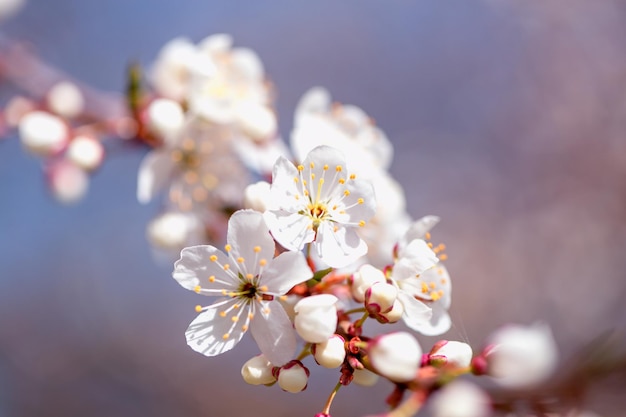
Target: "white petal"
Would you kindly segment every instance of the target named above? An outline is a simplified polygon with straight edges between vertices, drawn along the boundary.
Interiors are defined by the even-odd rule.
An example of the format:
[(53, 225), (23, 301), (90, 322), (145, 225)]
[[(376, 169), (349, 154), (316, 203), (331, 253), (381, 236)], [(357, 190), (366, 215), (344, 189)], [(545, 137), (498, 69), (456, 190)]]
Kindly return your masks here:
[(403, 322), (410, 328), (416, 330), (425, 324), (427, 324), (432, 316), (432, 309), (422, 302), (405, 293), (403, 290), (398, 293), (398, 298), (404, 307)]
[[(223, 253), (214, 247), (209, 245), (200, 245), (186, 248), (181, 251), (181, 258), (174, 265), (173, 277), (180, 285), (189, 290), (195, 290), (196, 286), (200, 286), (203, 288), (209, 288), (213, 290), (237, 290), (238, 280), (233, 275), (231, 271), (225, 271), (222, 266), (229, 263), (228, 257)], [(209, 259), (213, 255), (217, 256), (217, 261), (213, 262)], [(215, 278), (214, 282), (209, 281), (212, 276)], [(218, 291), (213, 295), (219, 295)]]
[(392, 277), (396, 280), (400, 280), (414, 277), (421, 274), (438, 263), (438, 259), (435, 253), (429, 248), (425, 241), (418, 239), (414, 240), (399, 254), (400, 258), (394, 266), (392, 273)]
[(298, 121), (298, 116), (302, 113), (316, 112), (317, 113), (324, 113), (328, 111), (331, 103), (331, 97), (329, 91), (322, 87), (314, 87), (310, 89), (302, 96), (297, 105), (295, 115), (296, 125)]
[(321, 260), (331, 267), (340, 268), (348, 265), (367, 253), (367, 245), (356, 233), (352, 228), (339, 227), (337, 231), (334, 231), (333, 225), (328, 222), (322, 222), (318, 229), (315, 244), (319, 256)]
[(304, 199), (304, 195), (302, 195), (302, 191), (297, 185), (294, 179), (299, 177), (299, 173), (294, 165), (284, 157), (282, 155), (275, 161), (272, 172), (271, 199), (271, 209), (282, 209), (292, 211), (297, 211), (297, 208), (303, 205), (302, 199)]
[(284, 247), (289, 250), (298, 251), (302, 250), (305, 244), (313, 241), (315, 234), (311, 227), (311, 220), (306, 216), (296, 213), (292, 213), (282, 210), (272, 210), (264, 212), (264, 218), (274, 238)]
[(412, 224), (403, 237), (403, 241), (404, 245), (408, 245), (412, 240), (417, 239), (424, 239), (426, 233), (430, 231), (435, 225), (439, 223), (440, 220), (439, 216), (429, 215), (423, 217)]
[[(270, 260), (274, 257), (275, 244), (269, 232), (269, 230), (263, 218), (263, 214), (253, 210), (239, 210), (232, 215), (228, 223), (227, 241), (232, 247), (232, 253), (235, 259), (242, 257), (247, 268), (247, 272), (254, 273), (258, 270), (258, 262), (262, 259)], [(254, 251), (257, 246), (260, 252)]]
[(294, 286), (313, 277), (313, 273), (308, 265), (304, 255), (300, 252), (293, 252), (289, 251), (281, 254), (272, 260), (263, 272), (261, 284), (268, 287), (268, 293), (278, 295), (282, 295), (288, 292)]
[(231, 35), (225, 34), (214, 34), (205, 38), (199, 42), (198, 47), (201, 50), (210, 54), (223, 53), (229, 51), (232, 45), (233, 41)]
[(432, 304), (432, 312), (433, 314), (429, 321), (422, 323), (424, 324), (415, 323), (409, 327), (422, 334), (428, 336), (435, 336), (440, 335), (446, 332), (450, 329), (452, 324), (450, 316), (446, 310), (437, 302)]
[[(232, 315), (223, 317), (219, 313), (225, 311), (231, 306), (239, 300), (233, 299), (225, 303), (219, 302), (211, 306), (205, 311), (198, 315), (189, 326), (185, 334), (187, 340), (187, 344), (195, 351), (207, 356), (215, 356), (230, 350), (240, 341), (245, 333), (244, 323), (240, 322), (233, 322)], [(241, 308), (233, 310), (238, 312), (241, 317), (247, 318), (247, 309)]]
[(170, 179), (174, 165), (168, 150), (157, 150), (149, 153), (143, 160), (139, 169), (138, 180), (137, 198), (140, 203), (147, 203), (153, 199), (157, 192), (164, 188), (167, 183)]
[[(369, 181), (361, 180), (356, 180), (346, 182), (346, 188), (350, 194), (344, 197), (343, 201), (346, 206), (352, 206), (351, 208), (347, 208), (346, 211), (350, 217), (350, 221), (357, 223), (370, 220), (374, 216), (376, 209), (376, 199), (373, 186)], [(363, 203), (358, 203), (359, 199), (362, 199)]]
[(259, 307), (262, 309), (269, 308), (269, 314), (263, 314), (263, 311), (257, 311), (254, 316), (251, 326), (251, 332), (259, 348), (269, 361), (276, 366), (283, 365), (293, 358), (296, 348), (296, 339), (292, 324), (282, 306), (278, 301), (274, 300)]
[(263, 65), (257, 54), (252, 50), (248, 48), (237, 48), (233, 50), (231, 58), (233, 65), (239, 74), (249, 80), (249, 81), (262, 80), (264, 72)]

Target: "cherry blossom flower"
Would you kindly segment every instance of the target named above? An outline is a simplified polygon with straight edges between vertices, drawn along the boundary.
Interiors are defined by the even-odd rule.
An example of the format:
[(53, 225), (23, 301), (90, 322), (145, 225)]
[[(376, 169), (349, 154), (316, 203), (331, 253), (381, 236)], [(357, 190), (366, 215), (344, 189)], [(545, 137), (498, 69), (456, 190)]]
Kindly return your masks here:
[(487, 394), (481, 389), (470, 382), (459, 379), (445, 386), (433, 396), (431, 404), (433, 417), (486, 417), (492, 414), (491, 400)]
[(404, 332), (395, 332), (382, 335), (372, 340), (368, 349), (369, 356), (373, 366), (380, 374), (395, 382), (407, 382), (415, 378), (421, 362), (422, 351), (420, 346), (415, 337), (408, 333)]
[(311, 151), (302, 164), (297, 167), (281, 156), (274, 165), (271, 190), (272, 208), (265, 212), (265, 218), (275, 239), (288, 250), (301, 250), (306, 243), (312, 242), (320, 259), (331, 267), (343, 267), (353, 262), (367, 252), (367, 244), (356, 234), (356, 229), (364, 226), (374, 213), (376, 204), (373, 189), (369, 182), (356, 179), (355, 175), (348, 174), (344, 157), (338, 150), (327, 146), (320, 146)]
[(195, 308), (200, 314), (190, 325), (186, 332), (187, 343), (192, 349), (207, 356), (215, 356), (232, 349), (249, 329), (263, 354), (272, 364), (279, 366), (289, 361), (292, 357), (296, 347), (296, 339), (292, 324), (278, 299), (294, 286), (310, 278), (312, 273), (301, 252), (285, 252), (272, 259), (275, 245), (261, 214), (252, 210), (241, 210), (230, 216), (225, 253), (210, 245), (203, 245), (186, 248), (181, 252), (181, 258), (175, 263), (173, 277), (185, 288), (202, 295), (221, 297), (213, 305)]

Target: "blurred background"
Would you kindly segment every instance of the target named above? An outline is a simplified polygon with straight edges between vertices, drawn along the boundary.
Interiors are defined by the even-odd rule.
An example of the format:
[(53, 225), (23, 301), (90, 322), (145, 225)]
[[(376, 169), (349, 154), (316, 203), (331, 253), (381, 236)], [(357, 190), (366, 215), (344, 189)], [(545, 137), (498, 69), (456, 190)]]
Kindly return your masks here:
[[(1, 23), (0, 30), (7, 38), (25, 41), (42, 59), (99, 90), (122, 92), (130, 59), (148, 66), (164, 43), (180, 34), (196, 41), (219, 31), (232, 34), (237, 46), (248, 46), (259, 54), (276, 88), (281, 134), (288, 139), (297, 100), (314, 85), (326, 86), (338, 101), (361, 106), (387, 134), (396, 148), (392, 173), (405, 188), (410, 212), (416, 218), (432, 213), (443, 217), (432, 238), (447, 243), (448, 266), (454, 283), (452, 313), (454, 327), (444, 338), (468, 341), (478, 352), (488, 334), (505, 323), (549, 322), (565, 360), (597, 336), (609, 333), (619, 347), (626, 343), (626, 93), (626, 3), (620, 0), (377, 1), (373, 0), (294, 2), (285, 1), (109, 0), (30, 0), (15, 18)], [(257, 351), (249, 337), (235, 350), (216, 358), (205, 358), (185, 346), (184, 331), (195, 315), (196, 295), (184, 290), (171, 278), (172, 264), (155, 262), (145, 236), (145, 226), (156, 213), (158, 204), (142, 206), (136, 201), (136, 171), (147, 149), (113, 151), (93, 179), (88, 196), (76, 206), (61, 206), (48, 195), (39, 160), (23, 152), (16, 136), (0, 141), (0, 416), (311, 416), (321, 410), (339, 371), (315, 369), (307, 390), (295, 396), (273, 388), (247, 386), (240, 377), (240, 365)], [(374, 389), (351, 386), (340, 391), (332, 409), (334, 416), (358, 416), (382, 411), (392, 385), (380, 381)], [(594, 385), (585, 400), (588, 408), (603, 416), (621, 416), (626, 405), (622, 395), (626, 380), (622, 374)], [(3, 82), (0, 94), (5, 101), (12, 88)], [(420, 338), (426, 350), (437, 339)]]

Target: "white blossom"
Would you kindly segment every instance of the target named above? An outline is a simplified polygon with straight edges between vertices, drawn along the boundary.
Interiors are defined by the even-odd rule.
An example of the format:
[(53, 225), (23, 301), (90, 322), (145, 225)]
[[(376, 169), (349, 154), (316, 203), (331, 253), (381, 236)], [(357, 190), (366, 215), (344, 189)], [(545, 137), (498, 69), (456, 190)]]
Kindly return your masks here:
[(422, 357), (422, 351), (417, 341), (411, 334), (404, 332), (396, 332), (379, 336), (371, 341), (368, 349), (369, 357), (373, 366), (377, 372), (395, 382), (407, 382), (414, 379), (420, 366)]
[(274, 366), (267, 359), (262, 353), (250, 359), (242, 366), (241, 373), (245, 382), (252, 385), (262, 385), (271, 384), (276, 381), (276, 379), (272, 372)]
[(313, 354), (316, 362), (323, 367), (332, 369), (341, 366), (346, 356), (345, 341), (342, 336), (334, 334), (329, 339), (324, 342), (314, 344), (312, 347)]
[(335, 333), (337, 324), (337, 310), (336, 305), (338, 298), (330, 294), (318, 294), (301, 299), (294, 307), (295, 314), (294, 325), (297, 332), (305, 341), (312, 343), (321, 343), (326, 341)]
[(74, 204), (83, 198), (87, 193), (89, 185), (89, 178), (85, 171), (68, 160), (63, 159), (53, 164), (49, 169), (48, 174), (50, 189), (53, 195), (59, 202), (67, 204)]
[(18, 127), (19, 131), (19, 135), (23, 146), (29, 151), (41, 156), (49, 156), (62, 150), (66, 145), (69, 139), (69, 130), (67, 125), (58, 117), (43, 111), (34, 111), (25, 115), (20, 119)]
[(482, 390), (475, 385), (465, 380), (458, 379), (443, 387), (440, 391), (436, 392), (433, 396), (431, 404), (431, 408), (433, 417), (489, 417), (492, 413), (489, 396)]
[(292, 393), (302, 392), (307, 386), (309, 374), (309, 370), (299, 361), (292, 361), (279, 369), (277, 378), (278, 384), (283, 390)]
[(527, 388), (532, 387), (546, 380), (553, 372), (556, 367), (558, 358), (558, 351), (549, 326), (545, 324), (537, 323), (531, 326), (511, 325), (501, 328), (493, 333), (488, 340), (490, 346), (485, 355), (487, 362), (487, 371), (489, 375), (493, 376), (498, 383), (511, 388)]
[(55, 113), (65, 118), (72, 119), (82, 114), (85, 107), (85, 100), (81, 91), (74, 83), (67, 81), (61, 81), (54, 85), (48, 92), (47, 97), (48, 108)]
[(184, 111), (178, 102), (167, 98), (159, 98), (152, 101), (148, 106), (146, 112), (146, 122), (149, 129), (154, 133), (165, 140), (170, 141), (177, 136), (184, 127), (185, 119)]
[(200, 243), (203, 226), (201, 221), (194, 213), (173, 211), (167, 211), (154, 218), (149, 224), (147, 230), (147, 236), (151, 244), (159, 248), (167, 250), (175, 250), (179, 251), (185, 247), (190, 245)]
[(87, 171), (93, 171), (101, 165), (104, 159), (104, 148), (101, 142), (92, 136), (80, 135), (73, 138), (68, 145), (65, 156), (76, 165)]
[(272, 198), (272, 208), (265, 212), (265, 218), (275, 239), (284, 247), (290, 250), (301, 250), (306, 243), (312, 242), (320, 259), (331, 267), (343, 267), (354, 261), (367, 252), (367, 244), (356, 234), (356, 229), (364, 226), (374, 213), (376, 203), (370, 182), (360, 180), (353, 174), (348, 174), (343, 155), (335, 149), (327, 146), (320, 146), (311, 151), (302, 164), (297, 167), (281, 156), (275, 163), (271, 188)]
[(261, 351), (269, 361), (278, 366), (282, 365), (291, 359), (296, 347), (296, 340), (292, 325), (282, 306), (277, 299), (296, 285), (310, 278), (312, 274), (302, 253), (296, 252), (285, 252), (274, 258), (274, 243), (260, 213), (250, 210), (241, 210), (230, 216), (225, 253), (210, 245), (204, 245), (185, 248), (181, 253), (181, 257), (175, 264), (173, 276), (183, 287), (203, 295), (220, 297), (214, 304), (196, 309), (200, 314), (190, 325), (186, 333), (187, 342), (192, 349), (207, 356), (215, 356), (232, 349), (249, 329)]

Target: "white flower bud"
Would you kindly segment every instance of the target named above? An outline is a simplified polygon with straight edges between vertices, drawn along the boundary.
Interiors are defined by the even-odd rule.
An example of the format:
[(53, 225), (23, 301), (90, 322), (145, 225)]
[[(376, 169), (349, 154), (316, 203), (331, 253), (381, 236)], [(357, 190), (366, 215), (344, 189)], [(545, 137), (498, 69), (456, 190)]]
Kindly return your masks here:
[(74, 83), (67, 81), (61, 81), (54, 85), (48, 92), (47, 97), (48, 108), (55, 113), (65, 118), (71, 119), (76, 117), (83, 113), (85, 105), (84, 97), (81, 91)]
[(429, 354), (430, 363), (434, 365), (451, 366), (463, 368), (470, 366), (473, 354), (472, 348), (466, 343), (455, 341), (444, 341), (437, 342)]
[(485, 417), (491, 415), (490, 397), (479, 388), (473, 384), (464, 380), (456, 380), (447, 385), (434, 395), (432, 399), (432, 415), (435, 417)]
[(404, 307), (402, 303), (397, 299), (394, 302), (393, 307), (387, 312), (379, 314), (385, 319), (387, 323), (394, 323), (400, 320), (404, 313)]
[(420, 366), (422, 357), (422, 351), (416, 339), (410, 334), (406, 332), (396, 332), (380, 336), (372, 341), (369, 348), (369, 357), (374, 368), (382, 375), (395, 382), (407, 382), (414, 379)]
[(246, 103), (238, 106), (236, 117), (243, 131), (253, 139), (257, 141), (262, 142), (273, 137), (277, 130), (277, 123), (275, 114), (266, 106), (253, 103)]
[(351, 288), (354, 299), (358, 302), (364, 302), (365, 298), (365, 293), (374, 283), (381, 282), (385, 282), (386, 280), (384, 273), (371, 265), (365, 264), (360, 267), (352, 276), (351, 281)]
[(339, 300), (334, 295), (328, 294), (321, 294), (304, 298), (295, 305), (294, 310), (296, 314), (294, 322), (295, 328), (298, 334), (306, 341), (310, 343), (322, 343), (328, 340), (335, 332), (337, 324), (337, 315), (336, 302)]
[(185, 120), (185, 116), (182, 108), (178, 102), (168, 99), (160, 98), (152, 101), (148, 107), (146, 112), (147, 124), (151, 131), (163, 138), (167, 139), (171, 138), (181, 131), (184, 125)]
[(260, 181), (258, 182), (247, 186), (244, 191), (244, 195), (243, 204), (244, 208), (262, 212), (266, 211), (270, 203), (270, 184), (265, 181)]
[(296, 393), (304, 390), (307, 386), (309, 374), (309, 370), (299, 361), (294, 360), (279, 369), (277, 379), (279, 386), (285, 391), (292, 393)]
[(378, 375), (366, 369), (355, 369), (353, 373), (353, 378), (352, 382), (362, 386), (366, 386), (367, 387), (372, 386), (378, 381), (379, 377)]
[(21, 118), (18, 127), (21, 140), (26, 149), (36, 154), (43, 156), (49, 156), (61, 150), (66, 144), (68, 140), (68, 127), (60, 118), (44, 111), (34, 111), (27, 114)]
[(376, 282), (366, 291), (365, 298), (365, 303), (367, 310), (375, 314), (388, 312), (393, 306), (396, 300), (398, 291), (396, 287), (385, 282)]
[(249, 359), (243, 366), (241, 370), (242, 377), (246, 383), (253, 385), (263, 385), (270, 384), (276, 381), (276, 379), (272, 373), (273, 365), (269, 362), (265, 356), (261, 354)]
[(104, 149), (100, 141), (90, 136), (77, 136), (69, 144), (66, 155), (68, 159), (78, 166), (88, 171), (92, 171), (100, 166), (104, 157)]
[(545, 380), (551, 375), (557, 364), (558, 351), (550, 329), (546, 324), (536, 324), (528, 327), (511, 325), (502, 328), (493, 333), (489, 340), (491, 346), (485, 354), (485, 358), (487, 362), (487, 373), (495, 377), (497, 382), (512, 388), (529, 388)]
[(314, 357), (316, 362), (323, 367), (331, 369), (341, 366), (346, 356), (345, 341), (341, 336), (335, 334), (325, 342), (314, 344), (312, 348)]
[(83, 198), (88, 189), (89, 183), (89, 179), (85, 171), (68, 161), (64, 160), (52, 166), (49, 172), (49, 181), (51, 190), (55, 198), (62, 203), (71, 204), (76, 202)]

